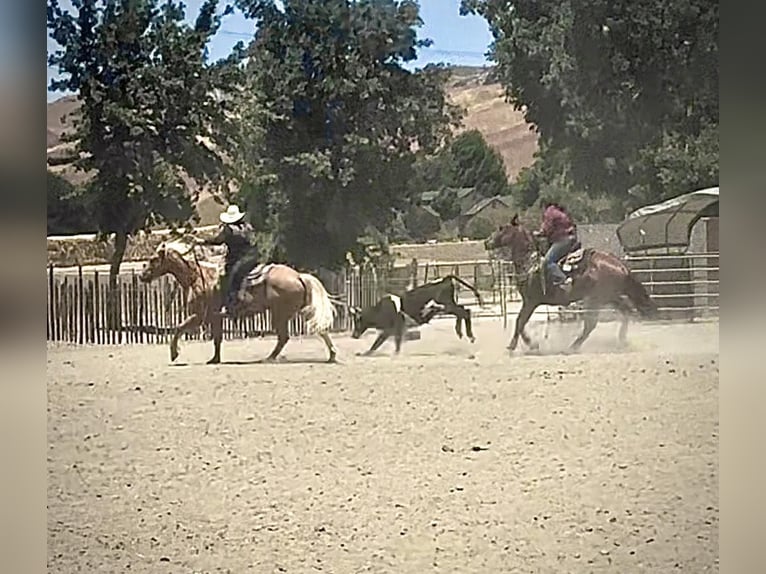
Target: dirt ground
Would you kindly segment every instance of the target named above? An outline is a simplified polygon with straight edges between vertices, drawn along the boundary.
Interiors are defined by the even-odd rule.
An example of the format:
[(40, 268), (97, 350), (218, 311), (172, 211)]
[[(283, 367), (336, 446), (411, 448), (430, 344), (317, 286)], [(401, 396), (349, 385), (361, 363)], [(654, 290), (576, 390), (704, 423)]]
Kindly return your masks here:
[(182, 344), (178, 365), (170, 365), (166, 346), (48, 348), (48, 572), (234, 572), (422, 573), (718, 572), (718, 324), (631, 325), (629, 349), (616, 350), (617, 324), (601, 324), (576, 356), (560, 353), (580, 327), (568, 325), (535, 325), (531, 333), (543, 340), (542, 354), (509, 356), (504, 348), (510, 335), (497, 320), (478, 320), (475, 345), (456, 339), (449, 320), (422, 328), (422, 339), (406, 343), (400, 356), (393, 357), (390, 342), (372, 359), (353, 355), (371, 345), (373, 334), (358, 341), (335, 336), (342, 364), (324, 365), (325, 352), (319, 339), (291, 340), (285, 350), (286, 364), (254, 364), (272, 349), (272, 339), (223, 343), (223, 366), (204, 366), (212, 350), (208, 342)]

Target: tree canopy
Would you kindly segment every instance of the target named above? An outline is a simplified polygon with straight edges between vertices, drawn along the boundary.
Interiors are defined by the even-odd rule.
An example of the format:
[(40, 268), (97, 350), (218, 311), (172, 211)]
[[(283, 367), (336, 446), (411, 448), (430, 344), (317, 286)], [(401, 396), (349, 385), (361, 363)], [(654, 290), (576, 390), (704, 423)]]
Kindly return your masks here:
[(92, 218), (90, 205), (82, 188), (78, 188), (60, 175), (53, 173), (49, 170), (47, 174), (47, 235), (60, 235), (89, 232), (94, 233), (97, 229)]
[(49, 64), (57, 67), (62, 77), (51, 82), (50, 89), (76, 91), (81, 104), (72, 139), (77, 144), (76, 168), (94, 173), (89, 185), (89, 202), (98, 232), (116, 235), (112, 275), (118, 271), (128, 236), (156, 222), (178, 225), (195, 217), (197, 191), (202, 184), (221, 189), (225, 182), (225, 165), (221, 156), (231, 138), (228, 99), (214, 96), (226, 93), (236, 70), (235, 61), (208, 64), (206, 45), (221, 23), (221, 15), (216, 15), (217, 0), (205, 0), (193, 26), (186, 23), (183, 3), (170, 0), (79, 0), (72, 10), (63, 9), (56, 0), (48, 0), (47, 18), (50, 35), (60, 47), (48, 56)]
[(397, 210), (404, 211), (412, 199), (406, 182), (412, 177), (416, 149), (425, 152), (436, 149), (447, 136), (456, 116), (444, 93), (446, 71), (439, 65), (412, 72), (403, 66), (416, 58), (417, 49), (429, 42), (417, 38), (417, 29), (421, 24), (417, 2), (406, 1), (351, 2), (347, 0), (285, 0), (280, 8), (273, 0), (238, 0), (237, 5), (257, 24), (254, 39), (249, 47), (245, 81), (262, 107), (263, 140), (257, 151), (262, 168), (257, 182), (243, 185), (250, 209), (254, 211), (257, 224), (273, 229), (276, 243), (282, 245), (296, 265), (333, 267), (342, 264), (347, 252), (359, 251), (359, 239), (371, 228), (384, 231), (392, 224)]
[(444, 220), (452, 219), (461, 213), (456, 190), (463, 188), (474, 188), (478, 197), (489, 197), (510, 195), (511, 191), (502, 158), (498, 152), (489, 146), (480, 131), (474, 129), (464, 131), (457, 135), (435, 153), (429, 155), (421, 154), (415, 165), (415, 174), (410, 183), (414, 193), (421, 194), (425, 192), (440, 192), (433, 202), (434, 208)]
[(569, 191), (579, 190), (593, 197), (608, 196), (621, 208), (629, 208), (718, 182), (718, 3), (711, 0), (576, 0), (462, 0), (462, 13), (473, 12), (486, 17), (494, 37), (490, 55), (497, 64), (496, 74), (507, 90), (508, 97), (517, 107), (526, 106), (525, 118), (536, 126), (540, 134), (542, 151), (537, 161), (548, 165), (537, 174), (547, 173), (553, 179), (564, 179)]
[[(540, 132), (539, 148), (534, 164), (509, 185), (502, 159), (476, 129), (453, 135), (461, 113), (446, 98), (447, 67), (435, 64), (413, 72), (406, 68), (430, 42), (418, 36), (422, 20), (415, 0), (235, 0), (232, 7), (205, 0), (194, 22), (187, 23), (183, 3), (171, 0), (78, 0), (70, 10), (48, 0), (48, 31), (59, 47), (47, 57), (60, 74), (49, 89), (76, 92), (81, 105), (73, 135), (75, 167), (93, 175), (85, 189), (70, 188), (49, 174), (50, 225), (58, 230), (79, 227), (84, 213), (102, 235), (115, 233), (114, 276), (130, 235), (153, 224), (181, 225), (196, 219), (196, 205), (201, 187), (242, 202), (267, 243), (263, 251), (299, 267), (342, 266), (348, 251), (360, 258), (365, 247), (410, 221), (424, 237), (435, 224), (431, 209), (415, 209), (424, 191), (442, 191), (431, 205), (447, 221), (460, 214), (455, 189), (472, 187), (479, 198), (512, 195), (519, 208), (536, 208), (542, 197), (560, 199), (581, 220), (620, 219), (629, 208), (718, 182), (718, 5), (710, 0), (561, 0), (462, 0), (461, 11), (478, 13), (487, 20), (494, 38), (490, 54), (508, 98)], [(236, 46), (229, 58), (209, 63), (207, 46), (226, 15), (237, 9), (254, 22), (252, 41)]]
[(502, 158), (498, 151), (489, 146), (480, 131), (474, 129), (460, 133), (450, 145), (449, 154), (452, 164), (450, 186), (460, 188), (473, 187), (479, 197), (489, 198), (498, 195), (504, 196), (510, 193), (509, 185)]

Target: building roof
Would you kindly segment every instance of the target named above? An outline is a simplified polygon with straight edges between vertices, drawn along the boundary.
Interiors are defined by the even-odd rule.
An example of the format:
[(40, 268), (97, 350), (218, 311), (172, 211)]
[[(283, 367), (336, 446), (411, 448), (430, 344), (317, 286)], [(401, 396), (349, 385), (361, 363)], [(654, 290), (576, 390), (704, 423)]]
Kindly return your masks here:
[(422, 209), (431, 215), (437, 218), (441, 219), (441, 218), (440, 214), (429, 205), (425, 205), (421, 206), (421, 210)]
[(719, 187), (711, 187), (678, 196), (660, 203), (643, 207), (631, 213), (628, 217), (617, 229), (617, 235), (625, 251), (631, 252), (655, 249), (677, 249), (686, 250), (689, 246), (692, 227), (702, 216), (718, 216)]
[(511, 207), (512, 203), (505, 197), (497, 195), (489, 198), (484, 198), (480, 200), (462, 214), (464, 217), (472, 217), (487, 207), (496, 202), (500, 202), (504, 207)]
[(435, 200), (439, 195), (441, 193), (440, 190), (432, 190), (421, 193), (421, 203), (429, 203)]

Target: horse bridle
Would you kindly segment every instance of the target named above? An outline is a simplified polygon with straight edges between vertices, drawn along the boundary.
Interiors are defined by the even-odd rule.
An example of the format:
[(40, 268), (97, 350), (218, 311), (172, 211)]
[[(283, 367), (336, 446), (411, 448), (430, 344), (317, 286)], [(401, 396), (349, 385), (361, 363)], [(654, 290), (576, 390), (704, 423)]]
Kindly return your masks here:
[[(189, 253), (193, 253), (194, 260), (203, 283), (203, 290), (206, 291), (208, 290), (208, 286), (205, 274), (198, 257), (197, 250), (197, 244), (193, 240), (188, 249), (184, 253), (179, 252), (179, 256), (184, 260)], [(181, 238), (189, 237), (188, 235), (186, 236), (182, 236)], [(194, 239), (193, 235), (191, 239)]]

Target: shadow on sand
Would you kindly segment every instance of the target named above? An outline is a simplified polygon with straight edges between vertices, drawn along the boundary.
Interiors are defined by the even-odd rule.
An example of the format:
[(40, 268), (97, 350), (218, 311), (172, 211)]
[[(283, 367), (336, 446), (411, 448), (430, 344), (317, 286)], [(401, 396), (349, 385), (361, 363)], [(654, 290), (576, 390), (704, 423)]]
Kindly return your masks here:
[(325, 359), (319, 359), (305, 358), (293, 359), (281, 358), (275, 361), (268, 361), (264, 359), (242, 360), (222, 360), (219, 364), (208, 365), (206, 361), (200, 362), (174, 362), (169, 364), (170, 367), (217, 366), (253, 366), (257, 365), (261, 366), (265, 365), (302, 364), (333, 365), (343, 364), (343, 361), (337, 359), (335, 363), (330, 363)]

